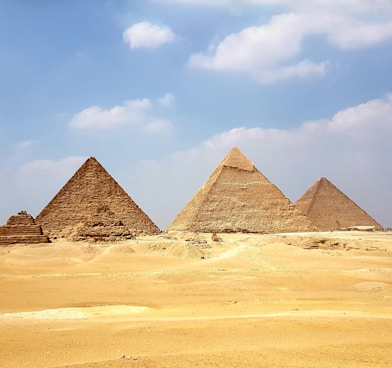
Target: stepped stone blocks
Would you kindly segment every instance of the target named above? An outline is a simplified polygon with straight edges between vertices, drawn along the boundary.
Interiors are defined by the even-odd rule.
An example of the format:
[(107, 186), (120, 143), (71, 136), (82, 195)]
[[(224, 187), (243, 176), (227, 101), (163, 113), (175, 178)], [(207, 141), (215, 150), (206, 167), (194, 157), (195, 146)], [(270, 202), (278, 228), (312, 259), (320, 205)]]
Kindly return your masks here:
[(234, 147), (217, 167), (205, 183), (196, 193), (169, 226), (168, 230), (188, 231), (217, 233), (222, 232), (240, 232), (267, 233), (313, 231), (317, 230), (307, 217), (301, 213), (279, 189), (267, 179), (239, 149)]
[[(159, 228), (152, 221), (137, 205), (121, 187), (101, 165), (94, 157), (90, 157), (79, 169), (41, 212), (36, 219), (36, 223), (42, 226), (44, 232), (53, 237), (59, 236), (64, 237), (70, 236), (76, 226), (80, 228), (94, 222), (93, 218), (98, 216), (102, 209), (109, 213), (114, 223), (120, 221), (122, 225), (133, 234), (156, 234), (160, 232)], [(109, 224), (107, 217), (104, 226)]]
[(347, 229), (351, 227), (356, 227), (360, 226), (369, 227), (374, 227), (375, 230), (382, 230), (382, 226), (377, 222), (361, 208), (327, 179), (323, 177), (319, 179), (297, 200), (296, 205), (321, 231), (327, 231)]
[(10, 217), (5, 225), (0, 227), (0, 244), (5, 245), (21, 243), (29, 244), (44, 243), (48, 243), (49, 241), (47, 236), (43, 235), (42, 231), (41, 226), (35, 224), (33, 217), (25, 211), (22, 211), (17, 214)]

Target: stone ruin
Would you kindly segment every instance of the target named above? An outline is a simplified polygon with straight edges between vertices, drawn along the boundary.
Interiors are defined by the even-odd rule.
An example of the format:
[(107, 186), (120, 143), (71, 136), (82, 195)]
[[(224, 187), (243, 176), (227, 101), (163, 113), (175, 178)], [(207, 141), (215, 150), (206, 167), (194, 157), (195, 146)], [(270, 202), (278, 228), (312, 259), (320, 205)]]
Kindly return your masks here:
[(0, 245), (7, 245), (20, 243), (27, 244), (48, 243), (49, 241), (47, 236), (43, 234), (41, 226), (36, 224), (33, 217), (25, 211), (20, 211), (15, 215), (11, 216), (8, 220), (6, 224), (0, 227)]

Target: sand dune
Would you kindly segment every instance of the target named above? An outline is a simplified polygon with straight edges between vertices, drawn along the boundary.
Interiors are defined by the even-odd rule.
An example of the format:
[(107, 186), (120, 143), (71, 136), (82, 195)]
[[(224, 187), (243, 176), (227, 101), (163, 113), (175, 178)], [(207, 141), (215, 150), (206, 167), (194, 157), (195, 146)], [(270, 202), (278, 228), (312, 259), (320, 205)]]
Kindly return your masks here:
[(49, 244), (25, 246), (17, 245), (0, 248), (0, 342), (1, 366), (13, 368), (34, 367), (245, 367), (392, 367), (390, 348), (392, 341), (392, 233), (313, 233), (270, 235), (244, 234), (219, 234), (221, 241), (213, 242), (210, 234), (172, 232), (122, 242), (101, 244), (82, 242), (72, 243), (60, 240)]

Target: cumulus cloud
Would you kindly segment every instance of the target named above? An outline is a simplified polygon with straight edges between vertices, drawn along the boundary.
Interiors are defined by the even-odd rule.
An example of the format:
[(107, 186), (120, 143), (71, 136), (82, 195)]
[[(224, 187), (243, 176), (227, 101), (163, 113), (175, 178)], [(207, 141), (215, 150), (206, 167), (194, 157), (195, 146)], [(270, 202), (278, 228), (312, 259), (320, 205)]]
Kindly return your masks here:
[(137, 23), (126, 29), (123, 34), (123, 40), (129, 44), (132, 49), (143, 48), (156, 48), (165, 44), (173, 42), (175, 39), (175, 35), (172, 31), (168, 26), (156, 25), (150, 23), (150, 22), (145, 21), (143, 22)]
[[(69, 126), (75, 129), (85, 130), (108, 129), (114, 128), (120, 126), (127, 125), (136, 127), (148, 133), (159, 133), (167, 131), (171, 129), (173, 125), (169, 119), (158, 118), (154, 116), (153, 112), (155, 105), (150, 99), (144, 99), (128, 100), (122, 105), (115, 106), (109, 109), (105, 109), (98, 106), (89, 107), (74, 115), (69, 122)], [(174, 100), (174, 96), (167, 94), (158, 100), (158, 104), (166, 104), (167, 107)]]
[[(373, 137), (379, 136), (383, 139), (386, 139), (392, 132), (392, 124), (390, 120), (388, 122), (388, 116), (392, 116), (392, 94), (388, 94), (385, 98), (372, 100), (366, 103), (353, 107), (348, 108), (337, 113), (330, 121), (328, 125), (328, 128), (331, 133), (338, 134), (342, 134), (367, 141)], [(380, 133), (387, 134), (386, 136), (380, 136)]]
[[(352, 11), (342, 12), (335, 9), (338, 5), (345, 9), (342, 2), (338, 0), (332, 2), (318, 1), (319, 7), (308, 6), (309, 2), (301, 1), (297, 3), (282, 0), (280, 3), (290, 8), (288, 12), (275, 15), (265, 24), (246, 27), (238, 32), (227, 35), (220, 42), (211, 44), (206, 52), (192, 54), (188, 63), (190, 67), (220, 71), (231, 71), (244, 73), (251, 76), (261, 83), (270, 83), (282, 80), (296, 78), (321, 77), (325, 75), (329, 64), (328, 60), (312, 60), (304, 55), (304, 42), (311, 37), (319, 37), (332, 46), (340, 50), (349, 50), (367, 47), (392, 40), (392, 22), (379, 10), (392, 8), (382, 1), (374, 2), (381, 14), (365, 19), (363, 15), (368, 8), (367, 3), (359, 1), (357, 6), (348, 6)], [(242, 3), (265, 4), (272, 2), (260, 0), (250, 0)]]
[[(170, 164), (172, 168), (168, 182), (173, 178), (179, 186), (182, 182), (183, 193), (177, 192), (177, 200), (182, 203), (177, 209), (177, 214), (194, 193), (208, 177), (216, 166), (233, 146), (239, 147), (271, 181), (275, 183), (293, 202), (300, 197), (311, 184), (321, 176), (327, 177), (352, 199), (385, 226), (392, 226), (390, 210), (392, 206), (392, 194), (390, 190), (392, 175), (389, 170), (392, 147), (389, 141), (392, 134), (392, 124), (390, 118), (392, 114), (392, 95), (388, 95), (383, 98), (369, 101), (340, 111), (328, 119), (306, 122), (294, 129), (238, 128), (220, 133), (203, 142), (196, 148), (175, 153)], [(175, 171), (182, 174), (176, 176)]]
[(188, 62), (191, 67), (219, 70), (237, 71), (247, 73), (262, 83), (274, 82), (282, 79), (301, 78), (311, 76), (322, 76), (326, 73), (327, 61), (315, 62), (309, 60), (293, 61), (301, 52), (303, 40), (310, 32), (315, 22), (313, 18), (306, 16), (291, 13), (274, 16), (267, 25), (248, 27), (239, 32), (226, 36), (219, 44), (211, 46), (208, 54), (193, 54)]

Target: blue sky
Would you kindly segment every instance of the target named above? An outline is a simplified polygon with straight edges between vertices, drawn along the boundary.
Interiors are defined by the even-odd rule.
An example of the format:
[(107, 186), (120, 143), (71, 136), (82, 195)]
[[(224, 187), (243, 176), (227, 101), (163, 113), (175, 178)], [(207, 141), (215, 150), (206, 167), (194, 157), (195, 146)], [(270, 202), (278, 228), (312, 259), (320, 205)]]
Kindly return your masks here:
[(164, 230), (233, 146), (238, 146), (277, 187), (294, 202), (321, 176), (326, 177), (384, 226), (392, 226), (392, 171), (390, 167), (392, 128), (392, 2), (388, 0), (135, 0), (67, 0), (0, 0), (0, 223), (5, 223), (8, 217), (24, 208), (35, 217), (88, 157), (94, 156), (153, 220)]

